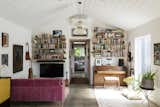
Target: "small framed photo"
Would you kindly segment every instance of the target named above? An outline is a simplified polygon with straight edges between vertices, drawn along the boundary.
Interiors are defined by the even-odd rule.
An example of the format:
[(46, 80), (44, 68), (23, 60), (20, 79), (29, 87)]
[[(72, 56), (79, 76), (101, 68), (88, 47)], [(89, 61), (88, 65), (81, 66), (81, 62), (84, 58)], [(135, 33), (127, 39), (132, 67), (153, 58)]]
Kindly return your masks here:
[(160, 66), (160, 43), (155, 43), (154, 46), (154, 64)]
[(96, 66), (101, 66), (102, 64), (102, 59), (96, 59), (95, 62)]
[(2, 63), (1, 61), (2, 65), (7, 65), (8, 67), (8, 54), (2, 54), (2, 57), (1, 55)]
[(62, 30), (53, 30), (53, 35), (56, 36), (62, 36)]
[(9, 37), (8, 33), (6, 33), (2, 32), (2, 47), (8, 47), (9, 45)]

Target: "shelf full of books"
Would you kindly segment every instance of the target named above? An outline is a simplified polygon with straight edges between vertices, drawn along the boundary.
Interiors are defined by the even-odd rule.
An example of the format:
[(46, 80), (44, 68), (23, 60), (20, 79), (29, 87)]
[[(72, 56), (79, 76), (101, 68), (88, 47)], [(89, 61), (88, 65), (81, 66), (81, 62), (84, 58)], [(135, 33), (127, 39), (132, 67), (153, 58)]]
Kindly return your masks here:
[(61, 34), (62, 35), (57, 35), (45, 33), (43, 33), (41, 34), (35, 35), (32, 40), (32, 44), (33, 58), (34, 60), (39, 61), (45, 62), (46, 61), (63, 61), (65, 60), (66, 42), (65, 36)]
[(104, 29), (96, 27), (94, 29), (94, 35), (92, 40), (93, 46), (93, 52), (92, 52), (95, 57), (124, 57), (125, 43), (125, 39), (123, 31), (118, 29)]

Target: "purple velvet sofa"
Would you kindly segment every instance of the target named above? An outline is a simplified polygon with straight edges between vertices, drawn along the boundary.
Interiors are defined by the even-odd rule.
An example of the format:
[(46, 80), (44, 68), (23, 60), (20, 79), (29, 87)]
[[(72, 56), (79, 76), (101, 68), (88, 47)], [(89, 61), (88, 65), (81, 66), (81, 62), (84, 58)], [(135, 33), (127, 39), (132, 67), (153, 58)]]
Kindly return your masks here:
[(64, 79), (62, 78), (38, 78), (36, 79), (12, 79), (11, 96), (11, 101), (48, 101), (46, 102), (54, 101), (58, 101), (63, 102), (65, 97), (65, 86)]

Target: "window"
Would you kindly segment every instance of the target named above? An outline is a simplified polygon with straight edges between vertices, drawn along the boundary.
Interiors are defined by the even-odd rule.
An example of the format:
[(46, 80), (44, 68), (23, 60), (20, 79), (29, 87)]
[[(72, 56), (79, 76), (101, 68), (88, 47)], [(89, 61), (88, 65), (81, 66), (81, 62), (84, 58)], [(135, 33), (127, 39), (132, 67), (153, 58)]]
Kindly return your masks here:
[(134, 69), (135, 67), (135, 76), (137, 80), (141, 74), (145, 72), (150, 71), (151, 63), (151, 39), (150, 35), (145, 35), (147, 36), (137, 37), (135, 40), (135, 62), (134, 67), (135, 65)]
[(77, 57), (84, 57), (85, 55), (85, 48), (83, 47), (75, 47), (74, 50), (74, 55)]

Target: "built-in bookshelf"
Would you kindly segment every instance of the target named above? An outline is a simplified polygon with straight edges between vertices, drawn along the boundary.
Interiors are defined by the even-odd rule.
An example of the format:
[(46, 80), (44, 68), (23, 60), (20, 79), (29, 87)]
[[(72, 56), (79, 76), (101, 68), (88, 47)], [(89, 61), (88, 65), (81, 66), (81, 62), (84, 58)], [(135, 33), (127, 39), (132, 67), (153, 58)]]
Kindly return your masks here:
[(95, 57), (124, 57), (125, 43), (123, 31), (116, 29), (104, 29), (94, 28), (94, 35), (92, 40), (93, 46), (93, 52), (92, 52)]
[(44, 34), (35, 35), (32, 40), (33, 41), (32, 45), (33, 55), (33, 59), (37, 61), (43, 61), (41, 62), (46, 61), (64, 61), (65, 57), (66, 45), (66, 40), (64, 35), (53, 35), (46, 33), (42, 33)]

